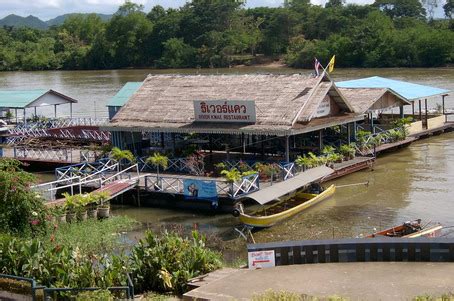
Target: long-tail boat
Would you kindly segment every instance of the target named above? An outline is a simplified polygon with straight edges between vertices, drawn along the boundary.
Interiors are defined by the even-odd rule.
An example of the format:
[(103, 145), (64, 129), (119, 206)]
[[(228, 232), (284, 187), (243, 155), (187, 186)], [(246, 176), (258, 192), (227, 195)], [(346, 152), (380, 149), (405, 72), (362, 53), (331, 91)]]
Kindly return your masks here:
[(331, 185), (330, 187), (318, 194), (303, 192), (298, 192), (293, 196), (281, 201), (279, 201), (275, 204), (257, 211), (249, 215), (245, 213), (241, 210), (239, 214), (239, 219), (244, 224), (256, 228), (263, 228), (270, 227), (279, 222), (289, 218), (318, 203), (328, 198), (334, 194), (335, 190), (335, 185)]
[(430, 226), (421, 226), (421, 219), (417, 219), (412, 221), (408, 221), (400, 225), (371, 234), (366, 238), (381, 237), (379, 236), (392, 237), (414, 238), (417, 237), (437, 237), (441, 235), (441, 231), (443, 227), (442, 225), (438, 224)]

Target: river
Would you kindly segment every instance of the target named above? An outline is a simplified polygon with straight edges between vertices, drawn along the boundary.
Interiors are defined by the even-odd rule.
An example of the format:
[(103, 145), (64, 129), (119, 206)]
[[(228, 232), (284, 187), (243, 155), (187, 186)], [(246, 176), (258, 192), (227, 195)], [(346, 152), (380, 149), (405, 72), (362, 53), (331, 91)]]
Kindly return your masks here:
[[(368, 181), (371, 185), (338, 189), (334, 197), (281, 224), (255, 234), (256, 240), (260, 242), (282, 240), (352, 237), (372, 232), (374, 228), (388, 227), (410, 219), (421, 218), (425, 221), (440, 222), (445, 225), (454, 225), (454, 132), (419, 141), (402, 150), (379, 158), (376, 163), (373, 171), (362, 171), (334, 181), (338, 185)], [(79, 103), (73, 107), (76, 116), (107, 116), (105, 105), (108, 99), (112, 96), (128, 81), (142, 81), (149, 73), (254, 73), (258, 72), (279, 73), (311, 72), (306, 70), (271, 68), (247, 67), (243, 68), (206, 70), (123, 70), (99, 71), (0, 72), (0, 89), (13, 89), (50, 88), (78, 99)], [(239, 222), (230, 215), (208, 215), (204, 213), (152, 208), (118, 208), (115, 213), (130, 215), (143, 222), (148, 227), (153, 229), (177, 225), (186, 229), (197, 227), (205, 233), (213, 233), (225, 238), (235, 235), (232, 229)], [(336, 81), (377, 75), (454, 90), (454, 69), (336, 69), (332, 76)], [(446, 102), (448, 108), (454, 108), (454, 96), (449, 96)], [(429, 107), (435, 107), (436, 101), (429, 101)], [(69, 113), (63, 107), (59, 113), (64, 114)]]

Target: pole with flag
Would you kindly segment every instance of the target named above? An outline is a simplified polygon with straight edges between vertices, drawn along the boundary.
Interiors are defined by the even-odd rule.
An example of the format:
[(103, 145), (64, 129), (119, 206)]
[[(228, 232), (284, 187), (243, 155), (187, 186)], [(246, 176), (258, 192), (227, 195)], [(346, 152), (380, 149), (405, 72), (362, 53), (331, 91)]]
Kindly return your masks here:
[(328, 73), (332, 73), (334, 69), (335, 61), (335, 56), (334, 54), (327, 66), (328, 72)]

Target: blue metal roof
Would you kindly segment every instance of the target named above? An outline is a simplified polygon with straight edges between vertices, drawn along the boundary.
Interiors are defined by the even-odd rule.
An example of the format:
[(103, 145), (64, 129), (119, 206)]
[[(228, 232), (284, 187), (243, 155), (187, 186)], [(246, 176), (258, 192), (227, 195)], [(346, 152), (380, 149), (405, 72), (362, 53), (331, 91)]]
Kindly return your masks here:
[(47, 90), (25, 90), (27, 91), (21, 90), (8, 90), (10, 91), (0, 90), (0, 108), (12, 108), (23, 109), (25, 108), (34, 101), (49, 91)]
[(141, 87), (142, 83), (143, 82), (127, 82), (122, 88), (119, 92), (108, 101), (107, 106), (120, 107), (122, 107), (135, 92)]
[(408, 100), (413, 100), (439, 95), (446, 94), (450, 92), (449, 90), (442, 89), (434, 87), (417, 84), (375, 76), (373, 77), (365, 78), (354, 80), (336, 82), (336, 86), (343, 88), (386, 88), (391, 90)]

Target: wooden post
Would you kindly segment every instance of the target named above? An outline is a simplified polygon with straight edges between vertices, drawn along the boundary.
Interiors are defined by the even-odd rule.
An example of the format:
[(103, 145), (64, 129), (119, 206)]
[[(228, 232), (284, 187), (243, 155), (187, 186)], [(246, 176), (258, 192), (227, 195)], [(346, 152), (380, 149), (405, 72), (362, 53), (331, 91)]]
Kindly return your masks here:
[(285, 137), (285, 159), (288, 164), (290, 161), (290, 148), (289, 137), (287, 134)]
[(320, 152), (322, 151), (323, 147), (323, 129), (320, 129), (319, 132), (319, 148)]
[(415, 110), (414, 101), (412, 101), (412, 116), (414, 120), (415, 118)]
[(26, 114), (26, 110), (24, 107), (23, 112), (23, 116), (24, 124), (27, 124)]
[(404, 109), (402, 104), (399, 108), (400, 118), (404, 118)]
[(34, 110), (34, 115), (37, 116), (37, 108), (35, 105)]
[(57, 118), (57, 105), (54, 105), (54, 118)]
[(246, 152), (246, 142), (245, 135), (246, 134), (242, 133), (241, 137), (243, 149), (242, 152), (244, 155)]
[(71, 120), (73, 116), (73, 110), (72, 103), (70, 103), (70, 116)]
[(422, 110), (421, 99), (419, 99), (419, 120), (422, 121)]
[(425, 117), (426, 129), (428, 129), (428, 112), (427, 103), (427, 99), (425, 99)]
[(353, 123), (353, 134), (352, 132), (353, 141), (356, 142), (357, 136), (357, 125), (355, 120)]
[(442, 95), (442, 113), (445, 117), (445, 122), (447, 122), (447, 115), (445, 113), (445, 96), (447, 95)]
[(371, 130), (372, 134), (375, 134), (375, 130), (373, 118), (373, 114), (371, 111), (370, 116), (371, 116), (370, 118)]
[(16, 107), (15, 109), (15, 113), (16, 121), (16, 125), (18, 122), (17, 109)]

